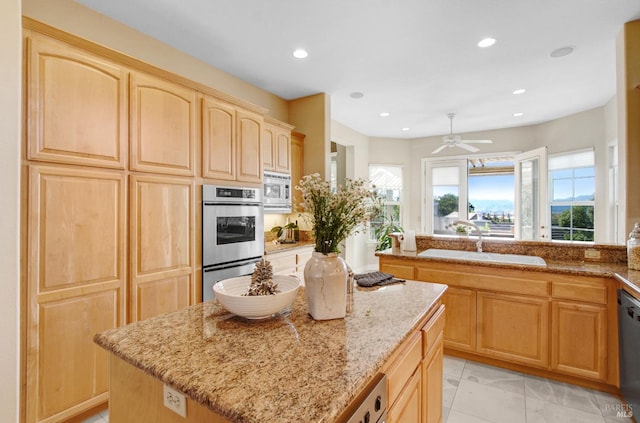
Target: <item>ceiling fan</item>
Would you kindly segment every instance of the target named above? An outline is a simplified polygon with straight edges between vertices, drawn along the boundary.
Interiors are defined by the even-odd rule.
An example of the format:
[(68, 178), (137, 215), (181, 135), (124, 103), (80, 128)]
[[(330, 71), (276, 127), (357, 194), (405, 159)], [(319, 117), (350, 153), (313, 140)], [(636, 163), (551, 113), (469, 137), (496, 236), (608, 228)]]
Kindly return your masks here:
[(432, 154), (438, 153), (444, 149), (448, 147), (458, 147), (462, 148), (471, 152), (476, 152), (480, 150), (473, 146), (467, 144), (474, 143), (482, 143), (487, 144), (493, 142), (490, 140), (462, 140), (460, 136), (453, 134), (453, 118), (455, 117), (455, 113), (449, 113), (448, 116), (450, 120), (450, 134), (443, 137), (442, 145), (441, 145), (432, 152)]

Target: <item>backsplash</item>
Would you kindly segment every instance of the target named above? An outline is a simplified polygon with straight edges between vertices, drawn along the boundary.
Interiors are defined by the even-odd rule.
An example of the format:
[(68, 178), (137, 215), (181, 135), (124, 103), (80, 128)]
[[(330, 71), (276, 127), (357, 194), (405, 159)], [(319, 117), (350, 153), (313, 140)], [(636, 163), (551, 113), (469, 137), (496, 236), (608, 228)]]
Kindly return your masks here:
[[(626, 246), (622, 245), (602, 244), (585, 244), (554, 242), (522, 241), (491, 239), (483, 238), (483, 251), (497, 253), (530, 255), (539, 256), (546, 260), (573, 261), (579, 262), (608, 263), (627, 263), (627, 258)], [(458, 250), (475, 251), (477, 238), (473, 237), (439, 237), (416, 235), (417, 250), (421, 251), (432, 248)]]

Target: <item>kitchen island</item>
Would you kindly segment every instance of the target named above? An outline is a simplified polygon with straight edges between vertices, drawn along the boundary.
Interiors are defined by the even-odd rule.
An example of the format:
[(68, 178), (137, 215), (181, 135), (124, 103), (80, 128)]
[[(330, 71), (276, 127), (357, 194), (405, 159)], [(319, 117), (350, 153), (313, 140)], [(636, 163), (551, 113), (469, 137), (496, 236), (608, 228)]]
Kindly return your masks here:
[[(230, 314), (214, 301), (204, 302), (184, 309), (131, 324), (96, 335), (95, 342), (110, 352), (110, 422), (118, 423), (201, 421), (218, 422), (342, 422), (357, 405), (359, 399), (381, 372), (386, 372), (391, 406), (413, 396), (403, 388), (406, 380), (417, 377), (425, 383), (430, 379), (426, 369), (431, 368), (439, 383), (429, 388), (429, 398), (441, 398), (441, 377), (443, 311), (440, 301), (447, 285), (409, 281), (380, 288), (355, 288), (350, 303), (352, 307), (345, 319), (315, 321), (308, 315), (304, 290), (300, 290), (290, 310), (267, 320), (250, 321)], [(187, 419), (183, 418), (163, 406), (163, 383), (187, 397)], [(417, 403), (420, 409), (410, 411), (424, 422), (429, 413), (420, 395)], [(439, 352), (439, 360), (431, 360), (431, 351)], [(428, 388), (415, 391), (426, 395)]]

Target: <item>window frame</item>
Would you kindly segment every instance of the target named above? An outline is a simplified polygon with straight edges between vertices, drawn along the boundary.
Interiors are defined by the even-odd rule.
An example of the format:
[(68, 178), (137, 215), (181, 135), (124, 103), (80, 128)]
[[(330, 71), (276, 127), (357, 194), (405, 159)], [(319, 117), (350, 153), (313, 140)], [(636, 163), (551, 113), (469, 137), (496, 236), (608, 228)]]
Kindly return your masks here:
[[(549, 238), (551, 242), (580, 243), (594, 244), (596, 237), (596, 229), (595, 221), (597, 192), (596, 194), (597, 176), (595, 158), (595, 148), (584, 148), (580, 149), (551, 154), (548, 159), (549, 163), (555, 158), (586, 153), (591, 153), (591, 164), (568, 167), (561, 167), (553, 168), (548, 165), (548, 206), (550, 229), (550, 236)], [(552, 214), (551, 211), (554, 206), (567, 207), (577, 207), (584, 206), (591, 207), (593, 211), (593, 228), (574, 228), (573, 224), (568, 228), (571, 235), (576, 230), (584, 230), (592, 232), (593, 240), (589, 241), (576, 240), (572, 239), (553, 239), (553, 229), (562, 227), (553, 226), (551, 218)], [(576, 178), (575, 173), (576, 169), (586, 169), (588, 168), (592, 169), (593, 189), (593, 200), (575, 200), (575, 181), (581, 177)], [(554, 201), (554, 194), (553, 189), (554, 183), (553, 172), (561, 170), (571, 170), (571, 178), (562, 178), (571, 180), (572, 192), (572, 196), (570, 201)]]
[[(404, 177), (404, 165), (399, 164), (377, 163), (368, 163), (368, 175), (370, 183), (375, 184), (371, 177), (371, 167), (392, 168), (397, 168), (400, 172), (401, 185), (399, 190), (399, 201), (391, 200), (385, 200), (385, 206), (398, 206), (398, 221), (396, 222), (398, 226), (402, 227), (403, 223), (404, 195), (405, 188)], [(370, 223), (367, 228), (368, 232), (367, 241), (371, 244), (377, 244), (377, 239), (373, 238), (374, 234), (373, 227)]]

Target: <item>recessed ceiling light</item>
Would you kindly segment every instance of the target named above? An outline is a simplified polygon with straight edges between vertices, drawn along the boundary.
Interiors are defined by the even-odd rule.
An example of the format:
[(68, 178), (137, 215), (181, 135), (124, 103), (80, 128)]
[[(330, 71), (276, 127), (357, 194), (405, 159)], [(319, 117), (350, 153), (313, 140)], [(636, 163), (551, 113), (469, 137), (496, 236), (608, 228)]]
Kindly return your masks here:
[(355, 99), (359, 99), (364, 97), (364, 94), (361, 92), (352, 92), (350, 95), (351, 98)]
[(293, 52), (293, 56), (300, 59), (305, 58), (308, 56), (308, 52), (306, 50), (302, 49), (297, 49)]
[(570, 46), (565, 46), (554, 50), (550, 53), (550, 57), (554, 58), (558, 58), (566, 56), (574, 52), (575, 48), (576, 47)]
[(489, 47), (495, 44), (496, 40), (496, 39), (489, 37), (487, 38), (485, 38), (479, 42), (477, 43), (478, 47), (484, 48)]
[(382, 117), (387, 117), (391, 114), (388, 112), (381, 112), (379, 115)]
[(524, 113), (520, 112), (515, 112), (517, 113), (513, 113), (513, 117), (520, 117), (524, 115)]
[(403, 132), (407, 132), (410, 131), (410, 128), (408, 127), (404, 127), (401, 129)]
[(512, 92), (515, 96), (516, 95), (522, 94), (526, 92), (526, 89), (517, 89)]

